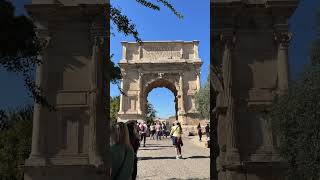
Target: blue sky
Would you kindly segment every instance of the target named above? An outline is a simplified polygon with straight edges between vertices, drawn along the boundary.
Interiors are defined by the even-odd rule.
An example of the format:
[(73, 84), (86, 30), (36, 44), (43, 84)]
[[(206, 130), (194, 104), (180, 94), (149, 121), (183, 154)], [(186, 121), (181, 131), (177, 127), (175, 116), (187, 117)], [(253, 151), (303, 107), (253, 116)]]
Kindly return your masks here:
[[(124, 12), (135, 22), (143, 40), (193, 40), (195, 39), (200, 41), (200, 56), (204, 62), (201, 79), (203, 85), (206, 79), (209, 61), (209, 26), (209, 0), (188, 0), (183, 3), (180, 1), (171, 1), (176, 7), (185, 17), (182, 21), (176, 18), (170, 11), (163, 7), (160, 12), (156, 12), (143, 7), (139, 5), (133, 0), (113, 0), (114, 3), (121, 7)], [(294, 34), (289, 50), (291, 77), (296, 77), (303, 67), (308, 61), (308, 56), (311, 43), (315, 36), (314, 28), (315, 22), (315, 11), (320, 5), (320, 1), (316, 0), (301, 0), (300, 4), (295, 13), (290, 20), (290, 29)], [(23, 81), (18, 77), (13, 74), (8, 73), (0, 69), (0, 108), (5, 108), (23, 105), (31, 101), (26, 92), (27, 92), (23, 85)], [(170, 91), (165, 89), (161, 90), (155, 89), (149, 95), (149, 101), (154, 104), (160, 116), (165, 117), (174, 113), (173, 95)], [(115, 54), (114, 59), (118, 63), (121, 53), (121, 48), (120, 41), (133, 41), (133, 37), (125, 37), (119, 33), (111, 39), (111, 52)], [(21, 14), (25, 12), (23, 6), (31, 0), (11, 0), (17, 8), (17, 14)], [(110, 91), (113, 96), (119, 94), (118, 90), (113, 86)]]
[[(187, 41), (198, 40), (200, 41), (199, 50), (199, 55), (203, 62), (201, 73), (201, 83), (205, 84), (208, 73), (208, 68), (210, 61), (210, 11), (209, 0), (189, 0), (182, 4), (177, 1), (172, 1), (177, 10), (185, 16), (182, 20), (177, 18), (172, 12), (163, 6), (160, 6), (161, 10), (159, 11), (155, 11), (144, 7), (134, 1), (126, 1), (112, 0), (112, 5), (116, 7), (120, 7), (125, 14), (135, 23), (142, 39), (146, 41), (161, 40), (182, 40)], [(159, 117), (164, 118), (175, 114), (174, 97), (173, 93), (169, 90), (165, 88), (155, 88), (148, 94), (148, 101), (153, 104)], [(111, 38), (111, 53), (114, 53), (114, 60), (116, 63), (121, 59), (122, 51), (120, 41), (134, 41), (133, 37), (125, 37), (124, 35), (120, 34), (113, 30), (116, 35)], [(119, 91), (116, 86), (111, 86), (111, 96), (119, 95)]]

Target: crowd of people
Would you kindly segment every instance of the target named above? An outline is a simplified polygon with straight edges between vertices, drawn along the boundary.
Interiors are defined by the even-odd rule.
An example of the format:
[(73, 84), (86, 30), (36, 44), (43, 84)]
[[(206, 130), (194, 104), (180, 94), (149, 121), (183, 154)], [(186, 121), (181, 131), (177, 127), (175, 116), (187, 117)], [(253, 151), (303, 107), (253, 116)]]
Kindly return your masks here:
[[(181, 125), (177, 120), (173, 124), (170, 131), (167, 130), (169, 129), (165, 123), (158, 122), (148, 125), (144, 122), (139, 123), (132, 120), (125, 123), (121, 122), (114, 124), (111, 128), (111, 132), (110, 141), (112, 158), (111, 159), (112, 162), (111, 173), (112, 180), (135, 180), (137, 175), (137, 165), (138, 159), (137, 154), (141, 144), (144, 147), (146, 147), (146, 139), (148, 134), (150, 135), (150, 139), (155, 139), (156, 135), (156, 140), (160, 140), (165, 137), (170, 136), (172, 141), (173, 146), (176, 151), (176, 159), (182, 159), (181, 147), (183, 146), (182, 135), (183, 134)], [(202, 137), (201, 127), (199, 123), (198, 129)], [(207, 124), (206, 133), (209, 126)], [(207, 137), (210, 135), (207, 133)], [(201, 141), (200, 134), (199, 136)]]

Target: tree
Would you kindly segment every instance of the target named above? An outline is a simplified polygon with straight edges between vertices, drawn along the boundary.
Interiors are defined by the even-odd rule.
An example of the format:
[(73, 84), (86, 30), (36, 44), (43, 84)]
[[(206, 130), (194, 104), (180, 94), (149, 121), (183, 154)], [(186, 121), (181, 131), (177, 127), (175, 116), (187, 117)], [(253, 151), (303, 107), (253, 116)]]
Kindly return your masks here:
[(196, 107), (202, 117), (208, 119), (210, 118), (210, 77), (209, 79), (210, 75), (209, 77), (208, 75), (206, 85), (203, 87), (196, 93), (195, 98)]
[(47, 101), (42, 95), (41, 88), (36, 85), (33, 79), (33, 73), (35, 69), (36, 65), (41, 64), (41, 60), (38, 59), (39, 51), (40, 53), (42, 47), (40, 42), (38, 39), (34, 30), (35, 26), (34, 26), (32, 21), (25, 16), (15, 16), (14, 13), (15, 9), (10, 1), (4, 0), (0, 0), (0, 63), (0, 67), (6, 71), (15, 73), (23, 78), (25, 87), (29, 90), (29, 95), (33, 97), (37, 102), (52, 108)]
[(117, 121), (118, 114), (120, 107), (120, 96), (116, 96), (114, 97), (110, 97), (110, 119), (112, 123), (116, 123)]
[(317, 36), (311, 48), (311, 65), (305, 69), (305, 70), (298, 79), (291, 83), (289, 88), (288, 93), (276, 99), (270, 112), (273, 128), (278, 136), (280, 141), (279, 150), (282, 157), (286, 159), (289, 165), (287, 179), (298, 180), (302, 179), (309, 180), (318, 180), (320, 177), (320, 135), (319, 131), (320, 127), (320, 92), (320, 41), (320, 9), (318, 15), (318, 21), (316, 26)]
[(146, 114), (146, 118), (147, 124), (153, 123), (156, 116), (157, 111), (155, 110), (153, 105), (152, 104), (148, 102), (147, 105)]
[(25, 159), (29, 156), (31, 149), (32, 129), (32, 125), (33, 107), (29, 105), (28, 106), (16, 109), (12, 111), (6, 111), (4, 116), (2, 116), (2, 121), (7, 122), (7, 128), (0, 130), (0, 174), (1, 180), (23, 180), (23, 167)]
[(270, 114), (272, 121), (273, 127), (278, 135), (280, 140), (280, 154), (289, 162), (288, 179), (297, 180), (305, 179), (306, 180), (318, 180), (320, 176), (320, 110), (320, 66), (319, 64), (309, 67), (299, 79), (291, 84), (287, 94), (277, 99), (273, 105)]

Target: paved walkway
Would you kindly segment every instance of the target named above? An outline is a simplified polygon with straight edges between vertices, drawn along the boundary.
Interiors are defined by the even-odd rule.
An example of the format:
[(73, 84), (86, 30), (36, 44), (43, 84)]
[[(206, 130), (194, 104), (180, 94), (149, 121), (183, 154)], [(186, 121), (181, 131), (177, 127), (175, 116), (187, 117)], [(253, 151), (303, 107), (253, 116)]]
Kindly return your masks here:
[(185, 179), (183, 180), (192, 179), (205, 180), (209, 179), (210, 175), (210, 149), (201, 147), (192, 143), (190, 137), (183, 137), (184, 146), (182, 148), (182, 153), (183, 159), (176, 159), (175, 154), (176, 156), (175, 150), (172, 145), (171, 139), (168, 136), (168, 139), (162, 139), (161, 141), (153, 140), (149, 140), (149, 136), (147, 139), (146, 147), (141, 147), (138, 152), (138, 180), (150, 180)]

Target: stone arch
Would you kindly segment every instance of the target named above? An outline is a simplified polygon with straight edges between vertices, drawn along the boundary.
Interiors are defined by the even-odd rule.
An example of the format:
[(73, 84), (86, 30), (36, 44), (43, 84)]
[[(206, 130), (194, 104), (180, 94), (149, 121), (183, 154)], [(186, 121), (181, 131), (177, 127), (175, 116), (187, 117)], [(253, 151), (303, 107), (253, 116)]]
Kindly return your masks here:
[(158, 78), (156, 79), (151, 81), (145, 84), (144, 88), (143, 86), (141, 97), (142, 101), (142, 111), (145, 116), (146, 111), (145, 113), (147, 103), (147, 99), (148, 95), (153, 89), (161, 87), (166, 88), (172, 92), (175, 98), (174, 103), (175, 101), (175, 108), (176, 116), (177, 118), (178, 106), (178, 91), (179, 87), (175, 85), (175, 83), (167, 79), (162, 78)]
[(118, 121), (125, 121), (133, 119), (139, 120), (145, 120), (144, 114), (147, 94), (154, 88), (159, 87), (165, 87), (172, 91), (176, 98), (176, 108), (178, 119), (183, 124), (187, 124), (189, 120), (199, 119), (199, 114), (195, 107), (194, 95), (200, 88), (200, 69), (202, 62), (198, 55), (198, 41), (156, 41), (154, 42), (144, 42), (141, 44), (134, 42), (122, 42), (123, 50), (123, 57), (119, 64), (123, 75), (121, 87), (126, 95), (121, 95), (120, 102), (120, 109), (118, 115)]

